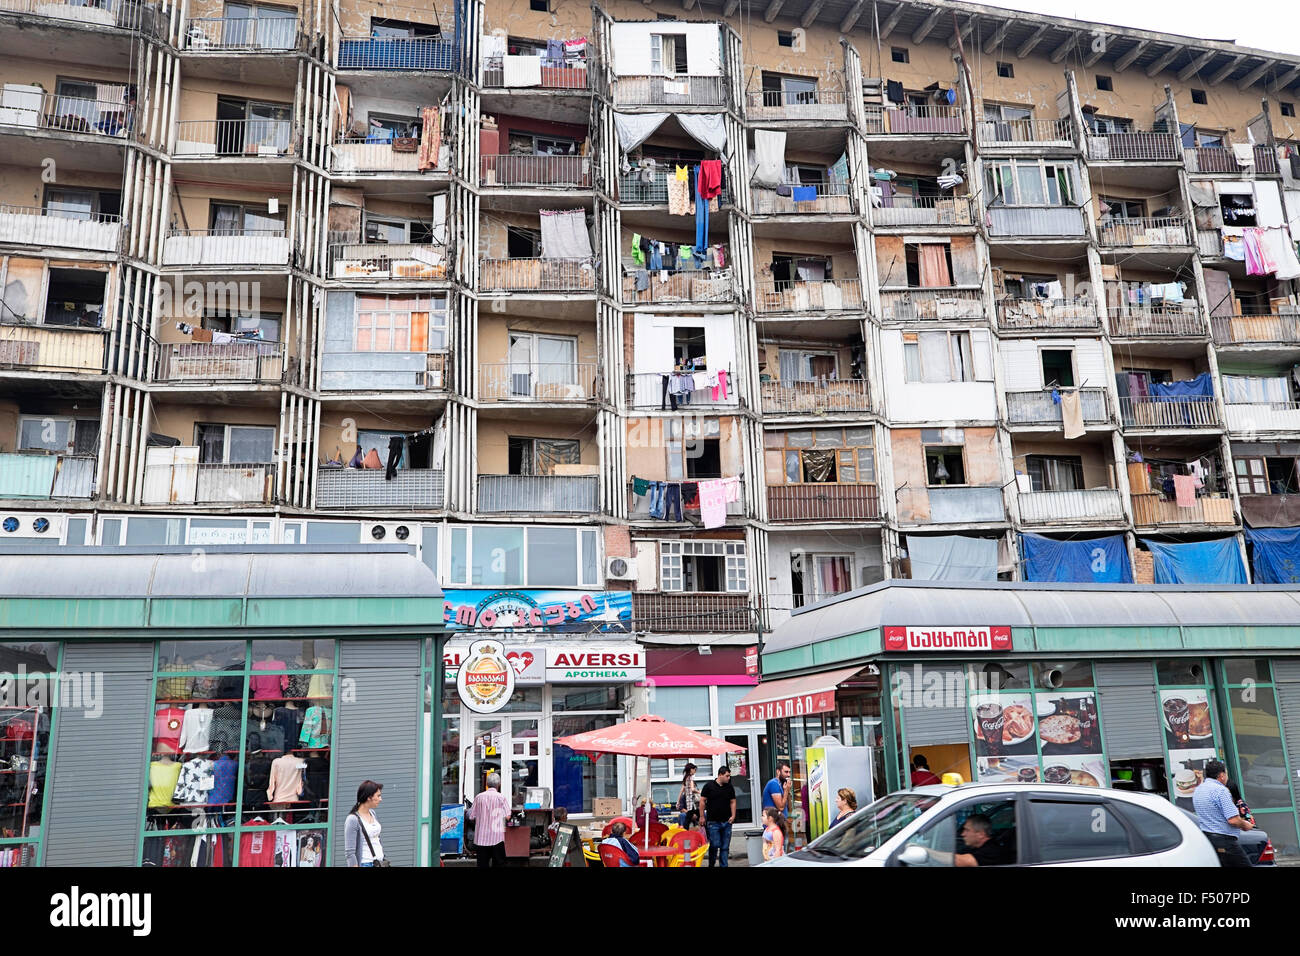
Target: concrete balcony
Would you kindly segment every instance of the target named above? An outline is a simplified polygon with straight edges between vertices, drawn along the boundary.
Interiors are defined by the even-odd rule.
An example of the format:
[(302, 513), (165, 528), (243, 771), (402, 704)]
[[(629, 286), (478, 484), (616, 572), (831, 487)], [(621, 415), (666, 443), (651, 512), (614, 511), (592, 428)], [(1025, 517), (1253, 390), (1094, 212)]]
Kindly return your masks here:
[(1021, 523), (1028, 525), (1065, 525), (1124, 522), (1125, 518), (1122, 497), (1118, 489), (1106, 488), (1020, 493), (1017, 497)]
[(1218, 428), (1222, 427), (1216, 404), (1212, 397), (1198, 397), (1166, 400), (1161, 398), (1119, 396), (1122, 423), (1125, 430), (1172, 430)]
[(162, 260), (164, 266), (202, 267), (229, 267), (236, 266), (248, 271), (282, 271), (290, 266), (290, 245), (283, 229), (246, 229), (236, 232), (229, 229), (208, 230), (174, 230), (165, 237)]
[[(644, 520), (655, 517), (650, 514), (651, 494), (636, 495), (633, 484), (629, 482), (627, 487), (629, 498), (628, 516), (633, 520)], [(741, 481), (738, 488), (739, 492), (737, 500), (725, 503), (727, 518), (744, 516), (748, 513), (744, 485)], [(698, 527), (701, 521), (698, 502), (689, 506), (683, 503), (682, 516), (685, 522)], [(680, 479), (667, 479), (668, 483), (675, 484), (715, 480), (723, 475), (696, 475)], [(662, 481), (666, 479), (650, 479)]]
[(730, 269), (717, 271), (687, 270), (670, 273), (665, 279), (656, 271), (645, 271), (645, 288), (637, 289), (638, 274), (623, 274), (622, 300), (624, 304), (727, 303), (735, 301), (736, 296)]
[(507, 83), (503, 57), (494, 57), (484, 60), (483, 85), (485, 89), (508, 89), (522, 91), (534, 89), (561, 91), (586, 92), (589, 88), (589, 71), (587, 62), (581, 62), (574, 64), (566, 63), (560, 66), (548, 66), (543, 64), (540, 69), (540, 86), (520, 87)]
[(818, 415), (835, 412), (871, 412), (871, 403), (868, 382), (862, 379), (823, 379), (818, 381), (796, 382), (763, 382), (760, 386), (762, 412), (767, 415), (800, 414)]
[(939, 288), (929, 289), (880, 290), (881, 319), (897, 321), (964, 319), (981, 319), (985, 317), (984, 297), (982, 291), (978, 289)]
[(791, 191), (789, 195), (782, 195), (771, 189), (751, 188), (752, 214), (756, 216), (805, 215), (853, 215), (855, 211), (849, 182), (817, 181), (809, 183), (788, 183), (782, 184)]
[(1084, 213), (1081, 207), (1058, 205), (1052, 206), (994, 205), (987, 208), (989, 234), (991, 238), (1015, 238), (1062, 237), (1083, 239), (1088, 233)]
[(211, 53), (230, 52), (253, 53), (290, 51), (303, 48), (305, 39), (299, 32), (297, 16), (260, 19), (229, 17), (191, 18), (186, 21), (183, 49), (192, 53)]
[(946, 524), (951, 523), (993, 523), (1007, 520), (1001, 486), (946, 486), (931, 486), (927, 490), (930, 514), (928, 519), (912, 523)]
[[(39, 87), (9, 85), (0, 101), (0, 127), (8, 127), (23, 131), (44, 130), (104, 137), (128, 137), (133, 126), (135, 105), (126, 101), (125, 94), (119, 100), (98, 100), (43, 92)], [(68, 7), (77, 10), (93, 10), (85, 7)]]
[(594, 476), (482, 475), (478, 475), (478, 513), (590, 514), (598, 511), (598, 478)]
[(1046, 332), (1069, 331), (1099, 331), (1100, 327), (1096, 306), (1091, 300), (1082, 298), (1070, 299), (1029, 299), (1003, 298), (996, 301), (999, 327), (1002, 331)]
[[(442, 392), (449, 388), (447, 372), (450, 364), (450, 354), (446, 351), (342, 351), (325, 351), (321, 357), (321, 379), (320, 388), (322, 392), (359, 391), (366, 392), (400, 392), (408, 395), (418, 392)], [(430, 397), (446, 398), (439, 395)]]
[(597, 387), (601, 378), (599, 365), (592, 363), (507, 363), (485, 363), (479, 366), (479, 401), (489, 402), (592, 403), (599, 399)]
[(1253, 403), (1225, 403), (1226, 427), (1234, 436), (1249, 437), (1264, 432), (1300, 432), (1300, 404), (1293, 402), (1257, 402)]
[(880, 513), (877, 486), (873, 484), (812, 483), (808, 484), (774, 485), (767, 488), (768, 517), (772, 521), (872, 521), (880, 518)]
[(1264, 145), (1255, 145), (1250, 153), (1254, 163), (1243, 164), (1238, 161), (1235, 150), (1226, 146), (1184, 148), (1185, 166), (1188, 172), (1194, 174), (1221, 174), (1238, 175), (1250, 171), (1264, 175), (1277, 175), (1279, 171), (1275, 152), (1272, 147)]
[(1180, 157), (1178, 137), (1174, 133), (1149, 131), (1127, 131), (1098, 135), (1089, 133), (1086, 137), (1087, 157), (1090, 162), (1123, 162), (1137, 165), (1157, 162), (1178, 161)]
[(38, 500), (64, 498), (77, 499), (93, 499), (96, 462), (95, 456), (54, 455), (39, 453), (0, 453), (0, 499), (29, 499)]
[(960, 107), (953, 105), (909, 105), (890, 108), (876, 105), (865, 107), (865, 131), (867, 135), (914, 135), (925, 136), (944, 135), (965, 136), (964, 114)]
[(781, 90), (750, 89), (746, 93), (746, 115), (752, 121), (763, 121), (767, 120), (843, 122), (848, 120), (847, 98), (842, 85), (820, 85), (814, 90), (792, 93)]
[[(656, 168), (649, 173), (648, 179), (644, 178), (642, 173), (636, 171), (619, 177), (618, 196), (620, 204), (624, 206), (644, 205), (649, 206), (668, 206), (667, 178), (670, 172), (665, 168)], [(731, 202), (728, 189), (725, 185), (717, 198), (720, 207), (730, 206)]]
[[(672, 403), (664, 392), (663, 373), (627, 373), (627, 406), (634, 409), (671, 409)], [(728, 373), (726, 398), (722, 397), (721, 388), (716, 399), (710, 386), (691, 391), (686, 405), (681, 402), (681, 395), (677, 396), (678, 408), (694, 409), (703, 408), (734, 408), (741, 404), (739, 390), (733, 377)]]
[(721, 76), (616, 76), (613, 82), (613, 99), (616, 107), (631, 106), (665, 106), (725, 108), (729, 105), (728, 78)]
[(1130, 311), (1121, 307), (1108, 308), (1110, 329), (1112, 338), (1145, 338), (1206, 337), (1207, 329), (1195, 301), (1187, 300), (1182, 303), (1168, 306), (1156, 305), (1145, 307), (1134, 307), (1139, 311)]
[(1002, 147), (1073, 147), (1072, 127), (1068, 118), (1050, 119), (1039, 119), (1029, 118), (1012, 120), (984, 120), (977, 123), (978, 142), (981, 146)]
[(1111, 219), (1102, 220), (1098, 225), (1099, 244), (1107, 248), (1130, 247), (1180, 247), (1193, 245), (1193, 241), (1190, 223), (1185, 217), (1139, 217), (1135, 218)]
[(447, 248), (433, 243), (358, 243), (334, 244), (329, 247), (330, 257), (329, 275), (335, 279), (353, 280), (408, 279), (443, 281), (447, 278)]
[(444, 474), (442, 470), (399, 468), (391, 481), (385, 478), (386, 470), (317, 467), (316, 476), (316, 507), (320, 509), (378, 508), (401, 508), (420, 511), (435, 511), (444, 508)]
[(459, 53), (455, 38), (450, 36), (438, 37), (345, 37), (338, 40), (337, 68), (342, 71), (391, 72), (451, 72), (457, 70)]
[(173, 448), (151, 448), (147, 451), (141, 504), (148, 505), (184, 504), (238, 505), (269, 504), (275, 500), (276, 465), (272, 463), (199, 463), (175, 457)]
[(1168, 500), (1158, 493), (1132, 494), (1133, 518), (1135, 527), (1146, 529), (1184, 525), (1235, 525), (1237, 521), (1232, 505), (1232, 499), (1226, 496), (1198, 497), (1192, 507), (1181, 507), (1173, 500)]
[(579, 155), (482, 155), (480, 159), (480, 185), (486, 188), (549, 189), (591, 189), (591, 158)]
[[(1007, 413), (1008, 424), (1015, 426), (1046, 426), (1054, 430), (1063, 427), (1061, 405), (1053, 400), (1051, 388), (1028, 391), (1010, 391), (1006, 393)], [(1100, 388), (1079, 388), (1081, 409), (1085, 426), (1101, 427), (1111, 424), (1105, 390)]]
[(1221, 347), (1261, 345), (1300, 345), (1300, 315), (1284, 315), (1266, 314), (1223, 317), (1211, 317), (1210, 324), (1215, 345)]
[(594, 259), (561, 259), (519, 258), (515, 259), (480, 259), (480, 290), (487, 292), (526, 292), (539, 293), (584, 292), (594, 293), (597, 284)]
[(972, 226), (976, 223), (972, 197), (967, 196), (931, 197), (894, 195), (887, 200), (887, 205), (873, 207), (871, 211), (872, 224), (877, 227), (913, 227)]
[(758, 281), (755, 296), (756, 312), (762, 315), (776, 315), (815, 312), (862, 312), (867, 307), (863, 298), (861, 280), (857, 278), (827, 280)]
[(739, 594), (717, 594), (686, 592), (646, 592), (634, 591), (632, 618), (636, 629), (672, 633), (748, 632), (755, 630), (755, 610), (751, 608), (749, 595)]
[(38, 207), (28, 207), (0, 204), (0, 243), (60, 248), (91, 252), (115, 253), (118, 248), (120, 229), (120, 217), (115, 215), (95, 214), (81, 215)]
[(0, 15), (14, 15), (21, 19), (64, 21), (70, 25), (101, 27), (114, 27), (127, 30), (142, 29), (153, 33), (155, 22), (160, 18), (165, 21), (165, 14), (161, 14), (156, 6), (131, 0), (98, 0), (93, 7), (85, 3), (63, 2), (49, 2), (45, 0), (0, 0)]
[(285, 370), (285, 349), (284, 343), (245, 341), (226, 344), (161, 344), (157, 377), (158, 382), (175, 383), (203, 382), (229, 383), (280, 384)]
[(213, 119), (177, 121), (175, 157), (179, 159), (236, 158), (262, 159), (294, 156), (297, 152), (292, 139), (292, 125), (289, 120), (267, 119)]
[(105, 372), (105, 355), (106, 331), (47, 325), (0, 324), (0, 370), (9, 369), (27, 372), (74, 372), (99, 374)]
[(405, 148), (395, 140), (366, 137), (341, 137), (331, 147), (331, 168), (334, 173), (346, 176), (354, 174), (381, 177), (385, 173), (416, 174), (427, 174), (446, 173), (449, 169), (451, 148), (449, 143), (443, 142), (438, 151), (437, 162), (431, 167), (421, 166), (418, 141), (414, 149)]

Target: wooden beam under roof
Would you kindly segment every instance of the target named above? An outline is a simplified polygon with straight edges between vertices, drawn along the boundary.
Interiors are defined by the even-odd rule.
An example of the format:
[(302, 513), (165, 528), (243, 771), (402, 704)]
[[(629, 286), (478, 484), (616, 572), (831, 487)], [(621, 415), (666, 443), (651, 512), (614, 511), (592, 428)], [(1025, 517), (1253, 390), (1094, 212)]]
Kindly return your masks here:
[[(974, 18), (969, 19), (961, 26), (959, 31), (961, 40), (964, 41), (970, 36), (974, 26)], [(956, 49), (958, 45), (958, 37), (956, 33), (949, 39), (948, 44), (950, 48)]]
[(1286, 73), (1274, 78), (1275, 79), (1268, 84), (1267, 89), (1273, 93), (1278, 93), (1290, 86), (1295, 79), (1300, 75), (1300, 66), (1292, 68)]
[(682, 0), (682, 5), (684, 9), (689, 11), (691, 9), (695, 6), (696, 0)]
[(1274, 66), (1276, 61), (1269, 59), (1265, 59), (1259, 66), (1252, 70), (1237, 83), (1238, 90), (1244, 90), (1250, 87), (1266, 74), (1268, 70)]
[(1017, 49), (1016, 54), (1018, 58), (1023, 59), (1038, 45), (1051, 27), (1051, 23), (1045, 23), (1040, 25), (1030, 37)]
[(1093, 67), (1107, 51), (1106, 44), (1102, 43), (1098, 44), (1094, 42), (1094, 45), (1087, 57), (1084, 58), (1082, 62), (1085, 69)]
[(1217, 54), (1217, 51), (1212, 50), (1204, 52), (1199, 56), (1195, 56), (1178, 74), (1179, 81), (1185, 81), (1198, 73), (1202, 69), (1210, 63)]
[(841, 22), (839, 29), (841, 33), (849, 33), (857, 23), (866, 4), (866, 0), (856, 0)]
[(982, 50), (984, 54), (992, 54), (995, 49), (1005, 40), (1007, 34), (1016, 21), (1012, 19), (1006, 19), (1000, 23), (996, 30), (989, 38), (985, 40), (982, 46)]
[(1232, 57), (1228, 63), (1222, 67), (1212, 76), (1208, 80), (1209, 86), (1214, 86), (1224, 81), (1247, 57), (1243, 54)]
[(1058, 63), (1068, 55), (1077, 43), (1078, 35), (1072, 32), (1050, 55), (1051, 62)]
[(1171, 46), (1165, 53), (1148, 65), (1145, 71), (1148, 77), (1153, 77), (1163, 70), (1186, 48), (1180, 44)]
[(777, 17), (784, 4), (784, 0), (770, 0), (770, 1), (763, 15), (764, 22), (771, 23)]
[(911, 40), (914, 45), (918, 45), (924, 41), (930, 34), (933, 30), (942, 12), (940, 9), (936, 8), (931, 12), (917, 29), (912, 33)]
[(723, 13), (723, 17), (730, 18), (735, 13), (739, 6), (741, 0), (726, 0), (726, 4)]
[(824, 5), (825, 0), (813, 0), (800, 19), (801, 26), (808, 29), (815, 20)]
[(1115, 70), (1118, 74), (1124, 72), (1145, 50), (1149, 45), (1151, 41), (1145, 39), (1137, 41), (1137, 43), (1118, 58), (1115, 64)]
[(881, 26), (880, 31), (880, 39), (882, 42), (889, 37), (900, 21), (906, 10), (906, 3), (900, 2), (891, 11), (889, 16)]

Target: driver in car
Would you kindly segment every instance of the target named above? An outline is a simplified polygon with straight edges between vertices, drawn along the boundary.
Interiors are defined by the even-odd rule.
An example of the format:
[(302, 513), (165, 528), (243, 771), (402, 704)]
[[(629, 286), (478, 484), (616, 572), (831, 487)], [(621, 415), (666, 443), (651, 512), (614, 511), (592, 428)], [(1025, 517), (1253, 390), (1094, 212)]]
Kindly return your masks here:
[(968, 852), (949, 853), (945, 851), (927, 849), (927, 853), (931, 861), (943, 865), (953, 865), (959, 867), (993, 866), (1005, 864), (1007, 855), (1003, 848), (993, 839), (993, 827), (989, 818), (981, 814), (973, 814), (964, 821), (959, 835)]

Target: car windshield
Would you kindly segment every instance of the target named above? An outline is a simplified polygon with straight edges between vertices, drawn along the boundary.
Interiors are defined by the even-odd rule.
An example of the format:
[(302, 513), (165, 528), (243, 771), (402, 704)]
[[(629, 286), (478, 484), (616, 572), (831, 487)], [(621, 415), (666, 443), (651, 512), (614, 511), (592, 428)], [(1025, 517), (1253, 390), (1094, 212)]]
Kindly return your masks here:
[(893, 794), (876, 801), (811, 843), (804, 852), (811, 854), (847, 858), (861, 858), (878, 848), (939, 801), (939, 796), (917, 794)]

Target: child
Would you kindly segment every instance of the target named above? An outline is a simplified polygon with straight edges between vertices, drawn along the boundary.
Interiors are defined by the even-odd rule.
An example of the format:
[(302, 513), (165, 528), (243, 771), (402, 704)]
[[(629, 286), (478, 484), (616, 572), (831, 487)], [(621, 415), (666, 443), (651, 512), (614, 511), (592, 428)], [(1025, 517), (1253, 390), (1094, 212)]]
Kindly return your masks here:
[(763, 855), (765, 862), (784, 855), (787, 836), (787, 825), (780, 811), (773, 807), (766, 807), (763, 812), (764, 823), (763, 840)]

